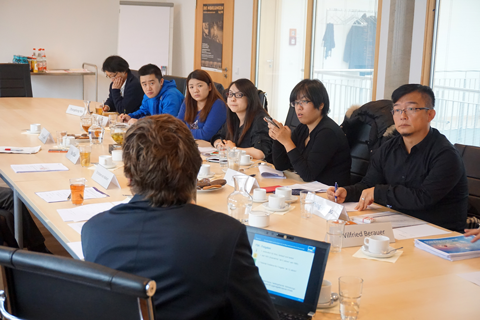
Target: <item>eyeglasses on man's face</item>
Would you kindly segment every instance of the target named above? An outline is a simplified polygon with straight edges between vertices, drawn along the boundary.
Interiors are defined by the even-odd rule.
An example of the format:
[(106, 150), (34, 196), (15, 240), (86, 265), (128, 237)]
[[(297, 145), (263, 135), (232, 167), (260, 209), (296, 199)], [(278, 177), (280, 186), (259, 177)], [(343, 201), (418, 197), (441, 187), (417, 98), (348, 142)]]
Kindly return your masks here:
[(421, 107), (410, 107), (403, 109), (397, 108), (393, 108), (391, 111), (393, 116), (401, 116), (404, 111), (407, 116), (409, 116), (414, 115), (417, 111), (422, 110), (431, 110), (431, 108)]
[(235, 93), (231, 91), (229, 91), (227, 96), (229, 97), (227, 98), (233, 98), (235, 96), (236, 99), (240, 99), (244, 97), (245, 95), (241, 92), (237, 92)]
[(312, 101), (306, 100), (297, 100), (292, 102), (291, 101), (290, 106), (294, 108), (297, 106), (301, 106), (303, 108), (307, 106), (307, 104), (311, 102)]
[(118, 72), (115, 73), (111, 74), (113, 73), (107, 74), (106, 73), (106, 78), (110, 79), (114, 79), (118, 74)]

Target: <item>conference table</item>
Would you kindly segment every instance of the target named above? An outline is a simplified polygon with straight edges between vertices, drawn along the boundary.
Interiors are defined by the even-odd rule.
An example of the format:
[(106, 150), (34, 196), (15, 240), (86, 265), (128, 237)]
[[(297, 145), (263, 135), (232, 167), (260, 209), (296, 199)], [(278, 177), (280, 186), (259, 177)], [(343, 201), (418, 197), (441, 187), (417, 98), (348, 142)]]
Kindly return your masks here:
[[(480, 319), (480, 287), (458, 276), (458, 274), (480, 271), (480, 258), (450, 262), (415, 247), (413, 239), (395, 241), (392, 247), (403, 247), (403, 253), (395, 263), (362, 259), (353, 257), (360, 247), (343, 248), (341, 253), (330, 253), (324, 278), (332, 282), (332, 292), (338, 292), (338, 277), (343, 276), (358, 276), (364, 279), (363, 295), (361, 301), (359, 319)], [(109, 198), (85, 200), (84, 205), (96, 203), (120, 201), (131, 195), (122, 167), (117, 167), (114, 171), (121, 187), (105, 189), (91, 179), (94, 170), (73, 163), (66, 158), (65, 153), (49, 153), (47, 149), (54, 148), (54, 143), (42, 144), (37, 135), (25, 134), (31, 123), (39, 123), (54, 135), (56, 131), (65, 130), (69, 133), (82, 133), (79, 116), (65, 114), (69, 105), (83, 106), (83, 101), (79, 100), (40, 98), (0, 98), (0, 146), (29, 147), (41, 145), (41, 150), (35, 154), (1, 154), (0, 174), (3, 179), (14, 191), (16, 198), (22, 201), (74, 258), (79, 258), (69, 244), (81, 241), (80, 234), (63, 221), (56, 209), (74, 208), (71, 202), (48, 203), (34, 193), (38, 192), (69, 189), (69, 179), (83, 177), (88, 180), (87, 185), (95, 187), (108, 194)], [(297, 236), (323, 241), (325, 236), (326, 221), (315, 215), (308, 219), (300, 218), (300, 204), (296, 201), (294, 209), (284, 215), (271, 214), (268, 229)], [(227, 197), (234, 189), (228, 185), (218, 191), (197, 193), (197, 204), (227, 214)], [(32, 173), (14, 173), (11, 164), (33, 164), (38, 163), (63, 163), (69, 171)], [(287, 179), (263, 179), (256, 168), (249, 168), (245, 173), (254, 174), (260, 186), (289, 185), (303, 182), (294, 172), (285, 172)], [(92, 146), (92, 162), (98, 162), (98, 156), (108, 154), (108, 144), (114, 143), (107, 128), (103, 144)], [(339, 313), (327, 313), (319, 310), (314, 319), (340, 319)], [(212, 169), (217, 178), (222, 178), (223, 172), (218, 165), (212, 163)], [(366, 212), (349, 212), (351, 217)], [(440, 237), (459, 235), (452, 232)], [(20, 230), (16, 230), (16, 238), (21, 237)], [(198, 145), (208, 145), (205, 141)], [(381, 211), (389, 210), (383, 207)]]

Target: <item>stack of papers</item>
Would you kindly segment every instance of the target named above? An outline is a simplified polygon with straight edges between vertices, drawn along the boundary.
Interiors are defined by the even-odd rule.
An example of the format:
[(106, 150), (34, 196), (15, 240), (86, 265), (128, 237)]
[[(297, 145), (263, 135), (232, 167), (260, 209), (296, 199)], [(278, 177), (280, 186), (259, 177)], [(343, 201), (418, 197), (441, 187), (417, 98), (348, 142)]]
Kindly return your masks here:
[(198, 147), (200, 153), (205, 154), (210, 154), (217, 151), (217, 149), (212, 147)]
[(298, 190), (306, 190), (314, 192), (326, 192), (329, 186), (319, 182), (315, 181), (313, 182), (302, 184), (296, 184), (289, 186), (293, 191), (293, 189)]
[(391, 212), (380, 212), (378, 213), (372, 213), (368, 214), (360, 215), (353, 217), (353, 221), (360, 224), (363, 219), (368, 217), (374, 219), (374, 223), (378, 222), (382, 223), (387, 222), (391, 222), (393, 229), (398, 228), (419, 225), (428, 223), (425, 221), (410, 217), (399, 213)]
[[(36, 194), (45, 201), (49, 203), (69, 201), (69, 197), (72, 191), (68, 190), (56, 190), (58, 191), (37, 192)], [(110, 197), (101, 191), (94, 187), (85, 188), (84, 195), (84, 200)]]
[(28, 154), (32, 154), (40, 152), (41, 146), (33, 147), (12, 147), (8, 146), (6, 147), (0, 147), (0, 153), (9, 153)]
[(66, 171), (70, 170), (67, 167), (60, 163), (45, 163), (43, 164), (38, 164), (16, 165), (11, 165), (12, 170), (16, 173), (22, 173), (41, 172), (62, 171)]
[(57, 209), (57, 211), (63, 220), (63, 221), (67, 222), (72, 221), (76, 222), (85, 221), (89, 220), (92, 217), (102, 212), (106, 211), (110, 209), (115, 205), (109, 202), (107, 203), (102, 203), (87, 205), (79, 206), (74, 208), (66, 209)]
[(473, 236), (467, 237), (461, 236), (452, 237), (439, 239), (415, 239), (415, 247), (433, 254), (447, 260), (454, 261), (473, 258), (480, 257), (480, 241), (473, 243), (469, 242), (473, 239)]
[(268, 166), (264, 165), (265, 166), (259, 166), (259, 171), (262, 177), (265, 178), (284, 179), (286, 179), (286, 177), (283, 172), (283, 171), (276, 170)]

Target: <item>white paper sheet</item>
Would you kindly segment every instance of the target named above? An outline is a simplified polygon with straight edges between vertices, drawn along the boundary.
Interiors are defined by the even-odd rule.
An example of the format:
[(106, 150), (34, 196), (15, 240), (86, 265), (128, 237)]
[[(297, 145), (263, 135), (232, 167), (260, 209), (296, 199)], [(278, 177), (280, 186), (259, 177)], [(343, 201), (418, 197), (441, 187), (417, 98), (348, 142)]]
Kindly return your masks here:
[(258, 167), (260, 173), (263, 178), (285, 179), (287, 178), (283, 172), (283, 171), (276, 170), (268, 166), (263, 165)]
[(312, 182), (303, 184), (296, 184), (289, 186), (292, 189), (301, 189), (310, 191), (315, 192), (326, 192), (329, 186), (316, 181)]
[(113, 204), (109, 202), (105, 203), (100, 203), (88, 205), (79, 206), (74, 208), (66, 209), (57, 209), (57, 211), (61, 217), (65, 222), (73, 221), (75, 222), (86, 221), (97, 214), (108, 210), (112, 208)]
[(74, 229), (77, 233), (81, 234), (81, 229), (82, 231), (83, 225), (87, 222), (79, 222), (77, 223), (73, 223), (69, 224), (70, 227)]
[(211, 153), (217, 151), (217, 149), (213, 147), (198, 147), (200, 153)]
[(458, 274), (458, 276), (463, 278), (479, 286), (480, 286), (480, 271), (476, 272), (474, 272), (468, 273)]
[[(31, 147), (17, 147), (7, 146), (3, 147), (4, 146), (0, 147), (0, 153), (6, 153), (25, 154), (32, 154), (40, 152), (41, 146)], [(11, 150), (6, 150), (9, 149)]]
[(78, 257), (79, 259), (84, 260), (84, 258), (82, 246), (81, 242), (71, 242), (67, 244), (74, 252)]
[[(55, 190), (57, 191), (37, 192), (36, 194), (45, 201), (49, 203), (69, 201), (68, 198), (71, 192), (70, 190)], [(90, 199), (103, 198), (110, 197), (104, 193), (93, 187), (86, 187), (84, 193), (84, 199), (86, 200)]]
[(356, 218), (362, 218), (369, 217), (374, 219), (373, 223), (378, 222), (392, 222), (392, 228), (399, 228), (418, 225), (427, 224), (427, 222), (398, 213), (390, 212), (380, 212), (378, 213), (372, 213), (356, 216)]
[(412, 226), (409, 227), (397, 228), (393, 230), (395, 239), (400, 240), (415, 238), (419, 238), (428, 236), (446, 234), (450, 232), (425, 224), (420, 225)]
[[(358, 204), (358, 202), (345, 202), (341, 204), (345, 207), (345, 208), (347, 212), (355, 211), (359, 211), (354, 209)], [(372, 204), (368, 206), (366, 210), (377, 209), (379, 209), (383, 207), (377, 204), (373, 203)]]
[(67, 167), (60, 163), (44, 163), (42, 164), (37, 164), (15, 165), (11, 165), (11, 167), (15, 173), (19, 173), (40, 172), (63, 171), (68, 171), (69, 169)]

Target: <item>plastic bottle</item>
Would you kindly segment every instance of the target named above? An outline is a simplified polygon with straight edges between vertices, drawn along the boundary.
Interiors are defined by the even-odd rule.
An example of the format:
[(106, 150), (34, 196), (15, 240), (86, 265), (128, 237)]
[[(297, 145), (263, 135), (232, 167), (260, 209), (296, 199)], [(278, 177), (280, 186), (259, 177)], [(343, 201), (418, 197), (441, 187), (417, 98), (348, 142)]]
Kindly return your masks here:
[(44, 72), (44, 62), (42, 54), (42, 48), (39, 48), (37, 56), (38, 71), (40, 72)]
[(37, 59), (37, 53), (36, 48), (33, 48), (33, 51), (31, 59), (31, 71), (34, 72), (38, 72)]
[(47, 70), (47, 61), (45, 49), (43, 47), (42, 51), (43, 67), (43, 71), (46, 72)]

